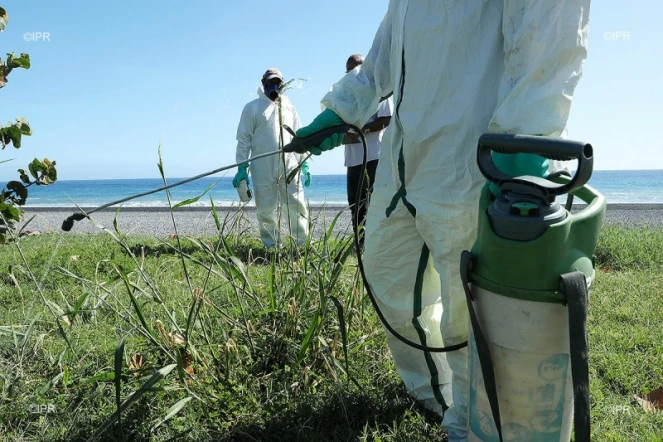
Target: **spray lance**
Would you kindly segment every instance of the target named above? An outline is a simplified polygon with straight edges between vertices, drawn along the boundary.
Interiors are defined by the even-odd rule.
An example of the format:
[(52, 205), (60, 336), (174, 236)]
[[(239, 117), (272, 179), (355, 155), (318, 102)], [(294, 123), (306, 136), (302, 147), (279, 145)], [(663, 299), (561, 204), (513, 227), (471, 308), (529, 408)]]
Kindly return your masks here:
[[(358, 135), (362, 142), (364, 152), (361, 178), (358, 185), (360, 190), (363, 186), (366, 168), (367, 147), (365, 138), (361, 129), (353, 125), (343, 124), (324, 129), (307, 137), (294, 137), (291, 142), (281, 149), (259, 155), (248, 160), (219, 168), (178, 182), (138, 194), (132, 195), (119, 200), (108, 203), (83, 213), (75, 213), (64, 220), (61, 227), (63, 231), (70, 231), (76, 221), (83, 220), (91, 214), (121, 203), (179, 186), (192, 181), (246, 164), (257, 159), (285, 153), (309, 154), (307, 158), (311, 156), (310, 149), (317, 146), (331, 135), (339, 133), (350, 133)], [(456, 350), (466, 346), (467, 342), (447, 347), (428, 347), (409, 340), (401, 335), (392, 328), (382, 313), (369, 286), (365, 275), (363, 263), (361, 256), (361, 248), (358, 241), (359, 236), (355, 235), (355, 243), (361, 275), (373, 306), (385, 327), (397, 338), (411, 347), (430, 352), (444, 352)], [(291, 180), (293, 176), (292, 172), (287, 178)], [(292, 130), (288, 131), (293, 135)]]
[[(63, 231), (70, 231), (73, 227), (74, 223), (84, 219), (89, 215), (115, 205), (172, 188), (224, 171), (249, 163), (254, 160), (271, 156), (283, 153), (307, 153), (313, 147), (317, 146), (322, 141), (329, 136), (336, 133), (344, 133), (354, 130), (364, 138), (360, 129), (349, 125), (339, 125), (324, 130), (306, 137), (296, 137), (293, 130), (288, 127), (284, 126), (291, 134), (295, 138), (288, 145), (284, 146), (282, 150), (276, 150), (259, 155), (245, 161), (226, 166), (168, 185), (142, 193), (133, 195), (95, 208), (85, 213), (75, 213), (64, 220), (61, 227)], [(292, 180), (301, 166), (300, 163), (296, 169), (288, 175), (287, 180), (288, 184)], [(276, 98), (281, 91), (282, 87), (269, 92), (270, 97)], [(246, 194), (246, 198), (251, 199), (250, 190), (245, 191), (241, 190)], [(391, 93), (385, 97), (381, 98), (381, 102), (387, 99), (393, 94)], [(364, 153), (366, 157), (366, 147), (364, 139)], [(310, 152), (304, 161), (311, 157)], [(364, 170), (366, 165), (364, 160)]]
[(89, 215), (115, 205), (179, 186), (193, 181), (249, 163), (258, 159), (284, 153), (295, 152), (306, 152), (312, 147), (317, 145), (332, 133), (340, 131), (347, 132), (350, 128), (346, 125), (341, 126), (337, 126), (303, 138), (298, 138), (283, 148), (255, 156), (248, 160), (229, 165), (168, 185), (138, 194), (132, 195), (119, 200), (108, 203), (83, 213), (75, 213), (64, 220), (61, 227), (63, 231), (69, 231), (73, 228), (74, 222), (85, 219)]
[[(502, 428), (508, 435), (521, 434), (525, 440), (570, 440), (571, 421), (575, 422), (576, 442), (589, 441), (589, 415), (586, 323), (587, 301), (587, 281), (594, 278), (594, 252), (605, 211), (605, 198), (586, 184), (592, 173), (593, 154), (591, 145), (556, 138), (515, 135), (484, 134), (479, 141), (477, 160), (480, 170), (488, 180), (501, 188), (502, 196), (495, 199), (486, 184), (480, 198), (479, 235), (471, 252), (463, 252), (460, 271), (466, 292), (471, 326), (468, 341), (446, 347), (431, 347), (408, 340), (392, 328), (381, 311), (365, 274), (358, 235), (354, 235), (358, 264), (368, 296), (381, 322), (392, 335), (410, 347), (440, 354), (470, 346), (470, 394), (468, 430), (471, 440), (502, 441)], [(82, 214), (75, 213), (63, 222), (62, 229), (69, 232), (75, 222), (110, 206), (174, 187), (272, 155), (291, 152), (306, 154), (332, 134), (352, 132), (359, 136), (363, 146), (362, 171), (358, 189), (362, 189), (366, 170), (367, 146), (363, 131), (354, 125), (343, 124), (327, 128), (308, 137), (296, 137), (282, 149), (260, 155), (246, 161), (227, 166), (166, 186), (109, 203)], [(555, 160), (579, 160), (579, 169), (571, 179), (558, 174), (544, 178), (506, 176), (496, 167), (491, 158), (491, 151), (508, 154), (531, 153)], [(588, 206), (577, 215), (569, 212), (574, 195), (586, 202)], [(566, 211), (554, 198), (564, 194), (568, 195)], [(523, 403), (522, 398), (528, 387), (535, 402)], [(523, 324), (513, 315), (527, 315)], [(524, 344), (526, 348), (513, 348), (514, 342)], [(509, 336), (507, 330), (519, 332), (518, 336)]]
[[(85, 219), (89, 215), (115, 205), (181, 185), (210, 175), (231, 169), (258, 159), (284, 153), (309, 154), (307, 158), (311, 157), (310, 150), (332, 135), (342, 133), (342, 134), (351, 133), (359, 136), (363, 146), (363, 158), (361, 178), (358, 184), (358, 190), (363, 188), (366, 171), (367, 145), (363, 131), (359, 127), (348, 124), (341, 124), (324, 129), (307, 137), (294, 137), (289, 144), (285, 145), (282, 149), (262, 154), (245, 161), (226, 166), (165, 186), (108, 203), (93, 209), (85, 213), (74, 213), (63, 221), (62, 230), (69, 231), (73, 228), (74, 222)], [(414, 342), (406, 338), (393, 329), (384, 316), (378, 305), (365, 274), (358, 235), (354, 235), (354, 239), (360, 272), (370, 300), (380, 320), (391, 334), (407, 345), (423, 351), (434, 352), (445, 352), (457, 350), (467, 346), (467, 341), (447, 347), (431, 347)], [(297, 169), (287, 176), (291, 180), (296, 173)], [(381, 99), (381, 101), (388, 99), (392, 93)], [(293, 130), (288, 131), (294, 136)], [(355, 225), (356, 231), (359, 227)]]

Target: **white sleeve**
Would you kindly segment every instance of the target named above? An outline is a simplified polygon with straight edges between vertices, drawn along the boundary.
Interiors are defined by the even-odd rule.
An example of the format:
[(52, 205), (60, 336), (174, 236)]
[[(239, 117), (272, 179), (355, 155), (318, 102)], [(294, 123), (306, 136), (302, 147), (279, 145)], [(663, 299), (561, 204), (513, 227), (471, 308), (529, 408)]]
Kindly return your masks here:
[(337, 113), (346, 123), (361, 127), (375, 114), (380, 99), (392, 93), (394, 88), (390, 65), (393, 15), (396, 8), (400, 2), (396, 0), (391, 0), (386, 14), (382, 21), (374, 39), (372, 46), (363, 63), (354, 70), (345, 75), (340, 81), (333, 85), (331, 91), (327, 93), (321, 102), (323, 109), (328, 108)]
[(238, 127), (236, 138), (237, 139), (236, 156), (236, 162), (242, 162), (247, 160), (250, 158), (251, 150), (251, 142), (255, 127), (254, 126), (254, 109), (253, 102), (246, 104), (243, 110)]
[(500, 84), (497, 106), (488, 128), (488, 132), (550, 136), (559, 137), (564, 133), (575, 88), (579, 81), (587, 53), (587, 37), (590, 0), (568, 0), (552, 1), (530, 0), (504, 0), (503, 25), (505, 63), (504, 74)]
[(392, 97), (391, 97), (386, 100), (380, 103), (378, 110), (377, 115), (378, 118), (383, 117), (391, 117), (393, 114), (393, 101)]

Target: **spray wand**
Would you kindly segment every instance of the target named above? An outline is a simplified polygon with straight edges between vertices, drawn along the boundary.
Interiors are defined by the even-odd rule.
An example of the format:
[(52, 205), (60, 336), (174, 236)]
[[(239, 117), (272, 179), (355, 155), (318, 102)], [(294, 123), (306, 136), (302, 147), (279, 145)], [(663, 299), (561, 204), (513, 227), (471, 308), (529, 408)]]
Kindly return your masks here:
[[(364, 135), (360, 128), (347, 124), (343, 124), (324, 129), (307, 137), (296, 137), (287, 145), (281, 149), (255, 156), (251, 159), (226, 166), (168, 185), (149, 191), (127, 197), (95, 208), (86, 213), (74, 213), (63, 221), (62, 230), (69, 231), (73, 228), (74, 222), (85, 219), (88, 215), (114, 205), (178, 186), (204, 177), (240, 166), (254, 160), (282, 153), (310, 154), (310, 149), (320, 144), (323, 140), (332, 135), (338, 133), (356, 132), (361, 139), (364, 152), (363, 169), (358, 187), (362, 189), (366, 166), (367, 147)], [(421, 350), (431, 352), (446, 352), (456, 350), (466, 346), (468, 341), (446, 347), (431, 347), (413, 342), (396, 332), (387, 321), (378, 305), (365, 274), (358, 235), (354, 235), (355, 244), (360, 272), (370, 300), (381, 321), (390, 333), (408, 346)]]
[(281, 153), (281, 149), (276, 151), (268, 152), (254, 157), (248, 160), (229, 165), (183, 180), (178, 182), (145, 192), (137, 194), (115, 201), (106, 204), (95, 208), (86, 213), (75, 213), (64, 220), (61, 228), (65, 231), (71, 231), (75, 221), (79, 221), (86, 218), (90, 214), (102, 210), (111, 206), (165, 190), (208, 176), (217, 173), (245, 164), (257, 159)]
[(347, 132), (351, 127), (347, 125), (341, 125), (332, 127), (312, 135), (308, 137), (296, 138), (282, 149), (277, 150), (258, 155), (248, 160), (219, 168), (184, 180), (155, 189), (138, 194), (132, 195), (116, 201), (111, 202), (95, 208), (85, 213), (75, 213), (64, 220), (61, 227), (63, 231), (69, 231), (73, 228), (74, 222), (82, 220), (92, 213), (100, 211), (114, 205), (118, 204), (172, 188), (211, 175), (243, 165), (255, 160), (283, 153), (306, 153), (313, 146), (317, 145), (331, 134), (339, 132)]

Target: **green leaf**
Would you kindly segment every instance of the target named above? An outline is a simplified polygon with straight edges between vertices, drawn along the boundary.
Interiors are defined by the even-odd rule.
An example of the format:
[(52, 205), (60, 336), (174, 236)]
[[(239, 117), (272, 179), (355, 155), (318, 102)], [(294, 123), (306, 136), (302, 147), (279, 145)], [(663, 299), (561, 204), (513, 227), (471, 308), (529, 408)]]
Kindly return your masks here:
[(51, 184), (57, 180), (57, 171), (55, 167), (56, 163), (55, 160), (51, 163), (46, 157), (43, 162), (47, 167), (42, 180), (44, 185)]
[(118, 273), (122, 278), (123, 282), (124, 282), (129, 294), (131, 302), (135, 310), (139, 320), (142, 325), (147, 333), (154, 343), (158, 345), (158, 342), (154, 339), (154, 335), (152, 331), (148, 325), (146, 321), (142, 310), (135, 297), (133, 292), (132, 285), (129, 280), (124, 270), (117, 264), (113, 264), (113, 266)]
[(38, 179), (39, 175), (39, 171), (38, 170), (33, 163), (30, 163), (28, 166), (30, 173), (34, 179)]
[(275, 276), (276, 276), (276, 267), (275, 260), (271, 260), (271, 263), (268, 274), (268, 287), (269, 291), (268, 292), (270, 301), (270, 305), (273, 312), (277, 312), (277, 299), (276, 288), (277, 288)]
[(20, 212), (17, 208), (10, 204), (4, 203), (3, 205), (3, 209), (1, 209), (2, 215), (9, 221), (20, 221)]
[(249, 290), (253, 291), (251, 280), (247, 272), (246, 268), (244, 264), (240, 259), (235, 256), (230, 256), (229, 259), (234, 265), (233, 269), (240, 274), (242, 278), (244, 283), (248, 286)]
[(115, 374), (112, 372), (102, 372), (84, 381), (88, 382), (105, 381), (110, 380), (114, 380)]
[(26, 347), (35, 325), (36, 321), (40, 318), (41, 314), (42, 313), (37, 313), (37, 314), (33, 319), (29, 326), (23, 339), (20, 358), (19, 363), (22, 361), (25, 353)]
[(9, 190), (14, 192), (18, 196), (18, 205), (24, 205), (28, 197), (28, 189), (21, 182), (17, 181), (11, 181), (6, 186)]
[(173, 206), (172, 205), (171, 211), (175, 210), (178, 208), (183, 206), (192, 204), (196, 202), (203, 196), (213, 187), (217, 184), (216, 183), (212, 183), (212, 184), (208, 186), (202, 194), (198, 196), (181, 202)]
[(47, 166), (42, 162), (36, 158), (35, 158), (32, 163), (30, 163), (28, 167), (29, 167), (30, 172), (34, 179), (39, 179), (39, 173), (47, 170)]
[(163, 420), (159, 421), (157, 424), (152, 427), (152, 431), (156, 430), (158, 427), (178, 413), (189, 401), (194, 398), (190, 396), (179, 401), (175, 404), (167, 411), (166, 415)]
[(59, 380), (63, 377), (64, 374), (65, 373), (61, 372), (53, 378), (45, 385), (38, 392), (42, 395), (46, 394), (49, 390), (55, 386)]
[(297, 360), (300, 364), (303, 360), (316, 332), (322, 321), (322, 316), (318, 310), (312, 320), (306, 335), (301, 345), (298, 355)]
[(79, 297), (75, 304), (74, 309), (72, 313), (76, 314), (82, 310), (88, 297), (90, 293), (89, 292), (85, 292), (84, 294)]
[(221, 232), (221, 224), (219, 218), (213, 199), (211, 195), (210, 194), (210, 199), (212, 210), (213, 217), (217, 228), (217, 231)]
[(117, 417), (118, 421), (121, 422), (121, 376), (124, 359), (124, 351), (125, 343), (127, 336), (125, 335), (118, 344), (115, 351), (114, 364), (114, 380), (116, 396), (116, 403), (118, 416)]
[(116, 209), (115, 215), (113, 221), (113, 226), (116, 233), (120, 236), (122, 236), (122, 234), (119, 228), (118, 218), (121, 210), (121, 206), (118, 206), (117, 211)]
[(333, 219), (333, 220), (327, 232), (325, 233), (324, 240), (325, 243), (328, 243), (333, 233), (334, 229), (335, 226), (339, 218), (343, 213), (343, 211), (341, 211), (337, 213), (337, 214)]
[(6, 128), (5, 128), (9, 137), (15, 148), (17, 148), (17, 149), (21, 147), (21, 140), (22, 134), (20, 128), (14, 125), (13, 125)]
[(31, 65), (30, 58), (27, 53), (22, 53), (20, 57), (17, 57), (15, 53), (7, 53), (7, 67), (11, 69), (18, 68), (30, 69)]
[(164, 181), (165, 181), (165, 176), (162, 158), (161, 153), (161, 146), (159, 146), (158, 149), (158, 155), (159, 161), (157, 165), (161, 176)]
[(0, 135), (2, 138), (3, 150), (6, 145), (7, 145), (11, 143), (11, 138), (9, 130), (10, 129), (6, 127), (0, 129)]
[[(18, 327), (22, 327), (24, 326), (17, 325), (15, 326), (0, 326), (0, 335), (11, 336), (17, 335), (21, 335), (24, 336), (25, 334), (20, 332), (16, 332), (16, 328)], [(16, 341), (15, 345), (18, 345), (18, 341)], [(12, 278), (13, 281), (16, 278)], [(12, 276), (10, 273), (10, 277)]]
[(20, 130), (23, 135), (30, 136), (32, 135), (32, 130), (30, 125), (27, 120), (21, 117), (17, 117), (16, 120), (17, 120), (17, 124), (16, 125)]
[(200, 196), (185, 200), (172, 206), (171, 211), (173, 211), (183, 206), (192, 204), (198, 201), (199, 199), (202, 195), (200, 195)]
[(171, 364), (159, 370), (135, 392), (130, 395), (121, 405), (120, 409), (113, 414), (105, 423), (101, 425), (93, 435), (88, 440), (88, 442), (94, 441), (106, 432), (107, 428), (111, 426), (116, 420), (121, 412), (125, 411), (130, 405), (136, 401), (145, 393), (154, 387), (159, 382), (165, 378), (176, 366), (178, 364)]
[(20, 173), (20, 178), (23, 183), (28, 184), (30, 183), (30, 181), (29, 177), (24, 169), (18, 169), (19, 175)]

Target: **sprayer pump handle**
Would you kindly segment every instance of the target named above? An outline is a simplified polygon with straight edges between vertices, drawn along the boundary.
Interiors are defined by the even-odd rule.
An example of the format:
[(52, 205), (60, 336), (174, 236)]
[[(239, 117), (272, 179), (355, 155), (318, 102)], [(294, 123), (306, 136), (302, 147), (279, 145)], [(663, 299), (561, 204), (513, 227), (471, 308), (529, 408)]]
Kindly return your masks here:
[[(504, 190), (523, 189), (523, 188), (536, 189), (536, 193), (545, 199), (549, 199), (569, 193), (585, 185), (591, 177), (593, 170), (593, 147), (587, 143), (550, 137), (523, 135), (485, 133), (479, 139), (477, 157), (478, 166), (483, 175), (490, 181)], [(499, 170), (493, 161), (492, 151), (503, 154), (516, 154), (520, 153), (535, 154), (548, 159), (562, 161), (578, 160), (578, 167), (572, 179), (566, 184), (558, 184), (546, 179), (532, 176), (513, 177)]]
[(309, 152), (311, 148), (318, 146), (324, 140), (334, 134), (339, 133), (345, 133), (350, 130), (351, 126), (346, 124), (341, 124), (324, 129), (307, 137), (296, 137), (288, 144), (284, 146), (282, 150), (287, 153), (292, 152), (303, 154)]

